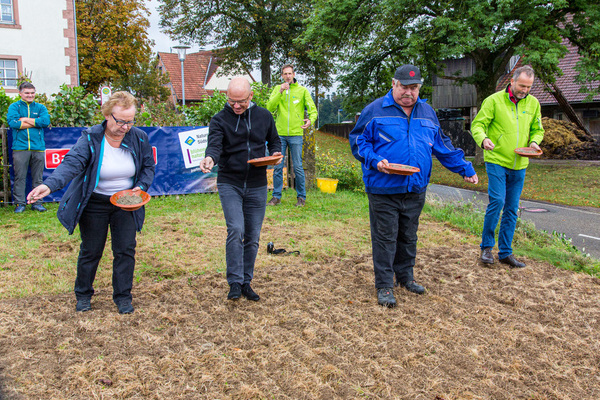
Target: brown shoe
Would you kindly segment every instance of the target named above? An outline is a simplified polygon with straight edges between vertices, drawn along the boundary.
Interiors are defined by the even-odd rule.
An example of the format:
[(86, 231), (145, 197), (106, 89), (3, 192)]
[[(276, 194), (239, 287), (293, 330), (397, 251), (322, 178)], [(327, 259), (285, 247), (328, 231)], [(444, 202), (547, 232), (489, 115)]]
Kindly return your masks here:
[(267, 204), (269, 206), (274, 206), (282, 202), (281, 201), (281, 200), (277, 198), (274, 197), (273, 196)]
[(306, 200), (302, 198), (297, 198), (297, 203), (294, 205), (297, 207), (301, 207), (305, 206), (305, 204)]

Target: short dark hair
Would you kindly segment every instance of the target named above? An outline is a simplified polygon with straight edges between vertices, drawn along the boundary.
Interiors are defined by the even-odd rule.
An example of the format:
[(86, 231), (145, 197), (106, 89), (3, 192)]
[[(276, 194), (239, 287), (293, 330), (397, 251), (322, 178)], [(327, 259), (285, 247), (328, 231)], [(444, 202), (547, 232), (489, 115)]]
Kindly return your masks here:
[(291, 68), (293, 72), (294, 71), (294, 67), (290, 64), (287, 64), (283, 65), (281, 69), (281, 73), (283, 74), (284, 69), (289, 68)]
[(534, 78), (535, 74), (533, 69), (530, 65), (526, 65), (515, 69), (513, 74), (512, 79), (516, 81), (519, 77), (521, 74), (525, 74), (526, 76), (530, 78)]
[(35, 90), (35, 86), (30, 82), (22, 82), (19, 86), (18, 88), (19, 92), (20, 92), (26, 89), (31, 89)]

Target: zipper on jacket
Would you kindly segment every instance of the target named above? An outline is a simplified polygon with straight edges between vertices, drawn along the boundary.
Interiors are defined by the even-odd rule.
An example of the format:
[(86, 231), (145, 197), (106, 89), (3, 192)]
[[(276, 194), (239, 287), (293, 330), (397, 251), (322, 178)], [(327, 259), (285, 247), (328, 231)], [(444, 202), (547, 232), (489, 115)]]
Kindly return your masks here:
[[(31, 143), (30, 132), (29, 128), (27, 128), (28, 145), (28, 149), (30, 152), (31, 148)], [(30, 116), (30, 106), (31, 105), (27, 104), (28, 112), (28, 118), (32, 118)]]
[[(518, 147), (519, 141), (519, 127), (518, 108), (518, 100), (516, 104), (515, 102), (515, 107), (516, 127), (516, 133), (517, 139), (516, 144)], [(513, 165), (513, 169), (517, 168), (516, 167), (517, 157), (516, 153), (513, 152), (513, 156), (514, 160)]]

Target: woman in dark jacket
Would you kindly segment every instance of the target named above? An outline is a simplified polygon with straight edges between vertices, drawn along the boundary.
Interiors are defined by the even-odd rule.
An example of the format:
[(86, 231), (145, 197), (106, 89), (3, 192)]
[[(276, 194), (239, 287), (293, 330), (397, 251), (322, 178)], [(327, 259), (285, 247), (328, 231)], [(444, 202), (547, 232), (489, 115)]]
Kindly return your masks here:
[(147, 135), (139, 129), (134, 127), (136, 110), (136, 99), (128, 92), (116, 92), (101, 106), (105, 120), (102, 124), (86, 129), (58, 167), (42, 184), (31, 191), (27, 197), (28, 203), (32, 203), (64, 187), (72, 181), (67, 191), (61, 200), (57, 214), (59, 220), (71, 235), (78, 223), (82, 240), (77, 265), (77, 276), (74, 289), (77, 298), (76, 311), (91, 311), (91, 298), (94, 293), (93, 284), (98, 266), (104, 250), (109, 226), (111, 231), (113, 256), (113, 299), (121, 314), (133, 313), (131, 292), (135, 262), (136, 231), (140, 231), (144, 221), (145, 211), (143, 207), (135, 211), (126, 211), (111, 204), (109, 200), (111, 195), (121, 190), (128, 189), (147, 191), (154, 178), (154, 159)]

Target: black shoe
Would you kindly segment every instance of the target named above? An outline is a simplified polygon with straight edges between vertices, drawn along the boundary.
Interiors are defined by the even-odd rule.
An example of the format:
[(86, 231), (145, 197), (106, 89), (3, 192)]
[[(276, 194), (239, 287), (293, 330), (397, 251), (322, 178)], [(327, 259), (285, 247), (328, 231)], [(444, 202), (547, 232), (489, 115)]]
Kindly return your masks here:
[(240, 284), (238, 283), (232, 283), (230, 286), (230, 290), (227, 296), (228, 300), (236, 300), (240, 298), (242, 293), (242, 288)]
[(482, 249), (480, 261), (486, 264), (493, 264), (494, 262), (494, 258), (492, 253), (492, 249), (491, 247), (487, 247)]
[(425, 288), (422, 286), (418, 284), (414, 280), (403, 284), (404, 287), (409, 291), (417, 294), (421, 294), (425, 293)]
[(77, 299), (76, 307), (76, 311), (79, 312), (83, 312), (90, 311), (91, 309), (91, 299), (89, 298), (79, 298), (81, 299)]
[(500, 262), (504, 264), (508, 264), (510, 268), (523, 268), (527, 265), (526, 264), (517, 260), (511, 253), (510, 255), (504, 258), (499, 260)]
[(254, 292), (249, 283), (246, 283), (242, 285), (241, 290), (242, 295), (248, 299), (249, 300), (254, 301), (258, 301), (260, 298), (258, 294)]
[(39, 204), (33, 204), (31, 207), (31, 208), (33, 211), (44, 212), (48, 210), (43, 206), (44, 205)]
[(134, 312), (134, 308), (132, 305), (131, 300), (127, 299), (125, 299), (117, 303), (118, 310), (119, 314), (131, 314)]
[(390, 308), (392, 308), (396, 306), (396, 300), (393, 293), (393, 289), (391, 288), (379, 288), (381, 289), (377, 289), (378, 303), (380, 305)]
[(17, 205), (14, 212), (17, 213), (22, 213), (24, 212), (26, 208), (25, 205), (20, 205), (22, 204), (18, 205)]

